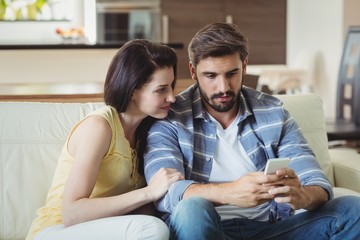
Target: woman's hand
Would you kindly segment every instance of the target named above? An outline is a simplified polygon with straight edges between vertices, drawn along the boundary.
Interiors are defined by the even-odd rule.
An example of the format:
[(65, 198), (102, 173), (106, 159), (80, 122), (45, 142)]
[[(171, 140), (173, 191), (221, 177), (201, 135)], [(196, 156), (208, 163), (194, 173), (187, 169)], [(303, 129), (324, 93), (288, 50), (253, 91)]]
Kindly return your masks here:
[(183, 180), (184, 178), (176, 169), (170, 168), (161, 168), (152, 178), (150, 182), (146, 188), (148, 189), (148, 193), (154, 202), (160, 198), (165, 195), (168, 190), (173, 183), (180, 180)]

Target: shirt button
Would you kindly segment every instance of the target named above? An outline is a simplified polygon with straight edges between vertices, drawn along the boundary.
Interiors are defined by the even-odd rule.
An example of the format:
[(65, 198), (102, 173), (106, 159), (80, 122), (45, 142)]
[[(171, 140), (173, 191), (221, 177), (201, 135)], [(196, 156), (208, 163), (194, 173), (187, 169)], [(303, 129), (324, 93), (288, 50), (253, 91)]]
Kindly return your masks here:
[(210, 161), (212, 159), (210, 157), (206, 157), (206, 161)]
[(216, 138), (214, 134), (212, 134), (211, 133), (210, 138), (214, 138), (212, 139)]

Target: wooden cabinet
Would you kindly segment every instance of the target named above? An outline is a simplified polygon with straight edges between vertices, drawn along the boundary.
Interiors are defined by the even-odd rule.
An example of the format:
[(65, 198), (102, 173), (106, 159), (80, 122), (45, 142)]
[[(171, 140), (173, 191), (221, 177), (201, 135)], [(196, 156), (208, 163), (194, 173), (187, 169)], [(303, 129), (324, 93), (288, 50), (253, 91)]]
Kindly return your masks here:
[(245, 35), (249, 40), (250, 49), (249, 60), (250, 64), (286, 64), (286, 0), (226, 0), (224, 12), (232, 17), (234, 24), (238, 25)]
[(216, 0), (181, 0), (183, 1), (175, 0), (162, 0), (161, 13), (168, 16), (168, 36), (169, 42), (180, 42), (184, 44), (184, 48), (181, 50), (177, 50), (178, 60), (178, 78), (190, 78), (188, 63), (187, 47), (191, 39), (197, 31), (206, 25), (213, 22), (224, 22), (223, 11), (223, 5), (222, 1)]
[(241, 28), (244, 34), (248, 37), (250, 44), (250, 56), (249, 58), (250, 64), (285, 64), (286, 59), (286, 0), (222, 0), (199, 0), (195, 1), (191, 0), (162, 0), (161, 6), (162, 14), (168, 16), (168, 36), (169, 42), (181, 42), (185, 45), (183, 50), (177, 50), (179, 60), (178, 69), (178, 78), (190, 78), (188, 67), (187, 47), (191, 39), (196, 32), (207, 24), (215, 22), (224, 22), (231, 20)]

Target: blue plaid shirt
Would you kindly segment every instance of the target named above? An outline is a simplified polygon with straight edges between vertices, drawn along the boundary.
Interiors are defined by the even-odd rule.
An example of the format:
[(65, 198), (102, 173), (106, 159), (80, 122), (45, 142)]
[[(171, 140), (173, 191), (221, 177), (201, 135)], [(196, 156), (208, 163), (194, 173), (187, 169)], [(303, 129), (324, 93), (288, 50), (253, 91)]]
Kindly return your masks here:
[[(158, 210), (164, 213), (165, 220), (182, 198), (184, 192), (191, 183), (207, 183), (209, 179), (216, 148), (216, 126), (210, 119), (202, 104), (199, 90), (196, 83), (178, 95), (166, 119), (155, 122), (149, 131), (147, 148), (144, 155), (145, 167), (145, 176), (148, 182), (161, 167), (177, 169), (186, 178), (173, 184), (165, 196), (156, 203)], [(274, 97), (243, 86), (240, 96), (239, 110), (241, 115), (238, 125), (238, 138), (253, 163), (259, 171), (263, 171), (268, 158), (288, 157), (292, 160), (289, 166), (296, 172), (303, 186), (314, 185), (324, 188), (329, 193), (329, 198), (333, 198), (332, 187), (321, 169), (313, 153), (298, 126), (283, 106), (282, 102)], [(290, 216), (293, 212), (289, 205), (273, 202), (269, 214), (269, 221), (275, 221)]]

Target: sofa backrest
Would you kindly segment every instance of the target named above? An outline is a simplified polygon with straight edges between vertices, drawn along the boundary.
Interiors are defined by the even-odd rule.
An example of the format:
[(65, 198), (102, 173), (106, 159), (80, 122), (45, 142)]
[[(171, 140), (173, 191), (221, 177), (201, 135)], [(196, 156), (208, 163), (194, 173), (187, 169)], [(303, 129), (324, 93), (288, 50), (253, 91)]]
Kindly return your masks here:
[[(97, 108), (101, 107), (104, 103), (33, 103), (29, 102), (23, 103), (0, 102), (0, 232), (0, 239), (24, 239), (31, 223), (36, 216), (35, 211), (45, 203), (47, 192), (50, 186), (60, 152), (72, 126), (78, 121)], [(316, 95), (278, 95), (299, 125), (315, 153), (322, 167), (331, 181), (333, 181), (333, 175), (327, 145), (327, 139), (325, 129), (325, 123), (321, 99)]]
[(40, 103), (0, 102), (0, 207), (0, 239), (24, 239), (31, 223), (35, 216), (35, 211), (44, 204), (47, 192), (50, 186), (59, 155), (71, 128), (75, 123), (97, 108), (103, 105), (103, 103)]

